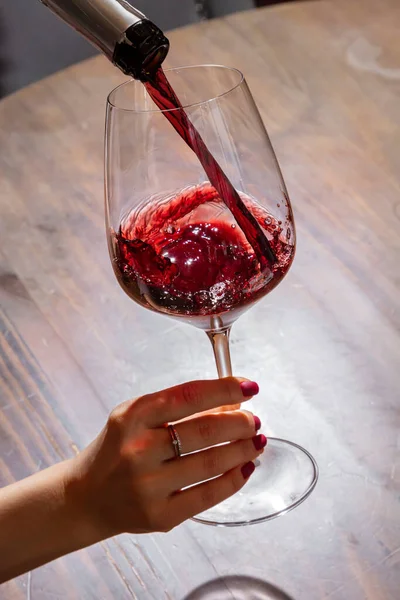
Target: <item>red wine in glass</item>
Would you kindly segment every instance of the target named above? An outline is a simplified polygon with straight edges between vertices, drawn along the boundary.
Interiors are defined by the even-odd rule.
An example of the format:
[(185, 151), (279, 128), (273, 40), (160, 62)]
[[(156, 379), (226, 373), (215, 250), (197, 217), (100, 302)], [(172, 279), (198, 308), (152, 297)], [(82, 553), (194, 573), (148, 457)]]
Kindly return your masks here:
[[(172, 197), (145, 200), (142, 204), (134, 209), (123, 219), (116, 237), (116, 258), (113, 265), (120, 284), (129, 296), (147, 308), (172, 315), (189, 318), (192, 323), (201, 325), (205, 317), (229, 312), (229, 320), (235, 320), (244, 310), (279, 284), (287, 272), (293, 259), (295, 247), (287, 230), (283, 235), (282, 221), (278, 221), (262, 206), (248, 196), (241, 194), (241, 201), (257, 222), (263, 236), (267, 238), (276, 258), (270, 268), (261, 266), (252, 246), (213, 186), (207, 183), (197, 186), (189, 187)], [(289, 230), (293, 224), (286, 223)]]

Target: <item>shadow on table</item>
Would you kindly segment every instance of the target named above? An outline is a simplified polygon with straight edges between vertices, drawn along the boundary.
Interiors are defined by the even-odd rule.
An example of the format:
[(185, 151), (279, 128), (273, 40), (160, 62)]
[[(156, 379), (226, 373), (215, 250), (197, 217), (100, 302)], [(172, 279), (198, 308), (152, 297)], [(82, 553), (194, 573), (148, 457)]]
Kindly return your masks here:
[(288, 595), (282, 590), (267, 582), (255, 578), (244, 576), (226, 576), (207, 582), (188, 594), (183, 600), (296, 600)]

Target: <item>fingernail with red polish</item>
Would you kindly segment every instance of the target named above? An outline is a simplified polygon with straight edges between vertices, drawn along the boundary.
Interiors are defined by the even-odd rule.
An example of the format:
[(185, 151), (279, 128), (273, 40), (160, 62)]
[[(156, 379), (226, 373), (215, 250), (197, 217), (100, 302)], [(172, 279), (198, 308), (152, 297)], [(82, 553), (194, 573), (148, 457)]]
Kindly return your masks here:
[(250, 397), (258, 394), (259, 392), (259, 387), (257, 383), (256, 382), (248, 381), (243, 381), (240, 385), (242, 392), (244, 397)]
[(267, 443), (267, 439), (264, 434), (260, 434), (253, 438), (253, 442), (254, 446), (258, 451), (263, 449), (266, 445)]
[(242, 467), (241, 471), (244, 478), (245, 479), (247, 479), (251, 476), (255, 469), (255, 466), (253, 462), (249, 462)]
[(258, 416), (255, 416), (254, 414), (255, 429), (256, 431), (260, 430), (261, 426), (261, 421)]

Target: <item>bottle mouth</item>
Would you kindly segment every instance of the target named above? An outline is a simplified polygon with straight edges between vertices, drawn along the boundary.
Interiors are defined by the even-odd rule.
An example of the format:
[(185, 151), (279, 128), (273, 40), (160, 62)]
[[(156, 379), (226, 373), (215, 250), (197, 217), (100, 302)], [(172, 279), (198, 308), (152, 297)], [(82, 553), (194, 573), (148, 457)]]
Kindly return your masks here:
[(142, 74), (142, 79), (147, 79), (149, 75), (158, 69), (164, 61), (168, 53), (169, 49), (169, 44), (163, 44), (163, 45), (154, 50), (154, 52), (149, 54), (146, 58), (143, 63)]
[(125, 31), (123, 38), (115, 47), (113, 58), (113, 62), (117, 66), (126, 74), (140, 80), (144, 80), (162, 64), (169, 50), (169, 41), (161, 30), (153, 23), (146, 19), (135, 23)]

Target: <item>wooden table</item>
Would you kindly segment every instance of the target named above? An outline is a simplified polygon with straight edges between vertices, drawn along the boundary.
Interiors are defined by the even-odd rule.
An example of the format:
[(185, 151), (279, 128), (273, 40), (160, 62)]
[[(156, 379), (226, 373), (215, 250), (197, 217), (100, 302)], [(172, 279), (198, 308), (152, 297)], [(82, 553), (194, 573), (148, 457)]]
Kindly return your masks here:
[[(232, 530), (211, 529), (190, 522), (167, 535), (119, 537), (57, 561), (0, 587), (0, 600), (95, 599), (168, 599), (211, 598), (208, 594), (188, 595), (204, 583), (229, 575), (246, 576), (267, 582), (257, 596), (254, 582), (223, 580), (219, 585), (246, 589), (238, 598), (288, 598), (295, 600), (398, 600), (400, 596), (400, 177), (400, 5), (397, 0), (339, 0), (283, 5), (173, 31), (170, 63), (218, 62), (236, 66), (246, 74), (278, 154), (295, 209), (299, 238), (297, 259), (291, 273), (282, 286), (238, 322), (233, 331), (233, 360), (236, 372), (258, 380), (262, 390), (256, 410), (273, 430), (308, 447), (316, 456), (321, 470), (320, 482), (310, 499), (295, 511), (266, 525)], [(205, 335), (189, 327), (149, 313), (134, 305), (119, 289), (109, 266), (103, 223), (103, 131), (105, 96), (122, 77), (102, 56), (71, 68), (3, 100), (0, 105), (0, 476), (2, 486), (75, 453), (96, 435), (111, 408), (127, 397), (189, 379), (215, 376), (212, 355)]]

